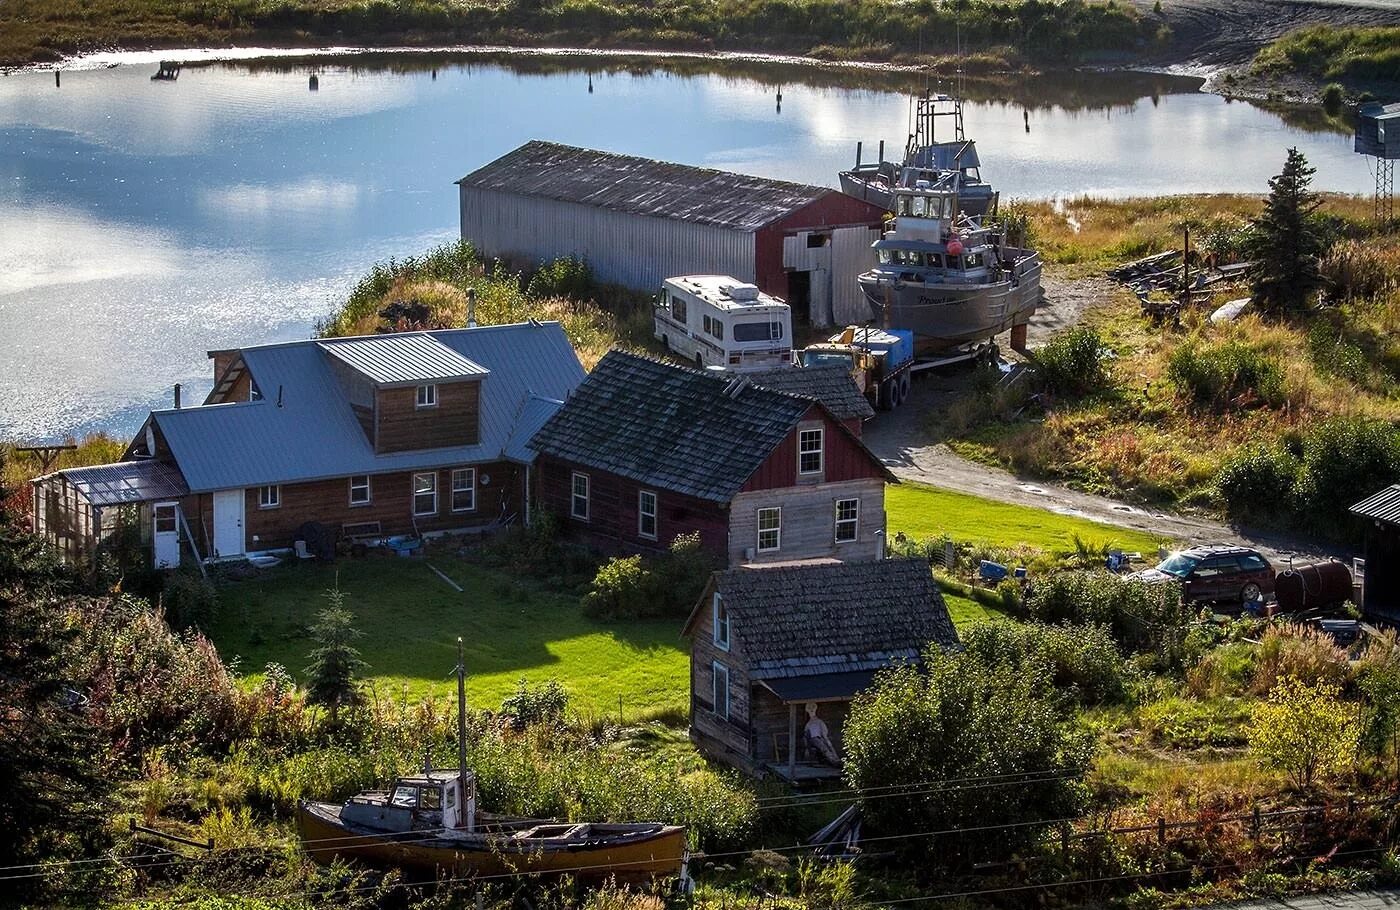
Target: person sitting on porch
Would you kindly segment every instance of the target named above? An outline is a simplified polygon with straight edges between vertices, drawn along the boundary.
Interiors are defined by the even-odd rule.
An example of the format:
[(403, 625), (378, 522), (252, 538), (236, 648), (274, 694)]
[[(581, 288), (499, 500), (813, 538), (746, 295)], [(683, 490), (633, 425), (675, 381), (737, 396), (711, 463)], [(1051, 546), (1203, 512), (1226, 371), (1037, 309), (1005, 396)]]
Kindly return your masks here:
[(803, 734), (809, 756), (814, 754), (833, 767), (840, 767), (841, 762), (831, 739), (826, 723), (817, 716), (818, 705), (810, 701), (806, 706), (808, 718)]

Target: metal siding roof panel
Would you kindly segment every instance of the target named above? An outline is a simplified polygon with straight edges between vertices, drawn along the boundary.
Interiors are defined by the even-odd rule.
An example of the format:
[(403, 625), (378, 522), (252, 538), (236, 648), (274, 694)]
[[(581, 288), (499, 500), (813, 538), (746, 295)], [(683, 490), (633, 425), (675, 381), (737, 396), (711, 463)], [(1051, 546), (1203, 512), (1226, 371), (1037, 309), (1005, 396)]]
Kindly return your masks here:
[(485, 376), (489, 371), (468, 359), (425, 332), (325, 340), (318, 343), (321, 348), (378, 384), (408, 384), (463, 379)]
[(1400, 484), (1395, 484), (1350, 507), (1349, 511), (1354, 515), (1400, 525)]
[(837, 190), (534, 140), (463, 177), (458, 183), (464, 186), (589, 205), (627, 213), (698, 222), (749, 233)]
[(430, 336), (466, 359), (491, 369), (483, 383), (478, 444), (376, 456), (332, 372), (327, 355), (316, 340), (243, 349), (243, 356), (261, 390), (283, 387), (281, 408), (272, 396), (259, 401), (162, 411), (153, 414), (192, 490), (201, 491), (307, 481), (354, 474), (395, 472), (458, 463), (476, 463), (502, 458), (524, 399), (532, 393), (555, 399), (565, 399), (585, 374), (559, 323), (529, 323), (513, 325), (437, 331)]
[(58, 472), (91, 504), (99, 507), (178, 498), (188, 494), (189, 488), (177, 469), (162, 462), (142, 460), (67, 469)]

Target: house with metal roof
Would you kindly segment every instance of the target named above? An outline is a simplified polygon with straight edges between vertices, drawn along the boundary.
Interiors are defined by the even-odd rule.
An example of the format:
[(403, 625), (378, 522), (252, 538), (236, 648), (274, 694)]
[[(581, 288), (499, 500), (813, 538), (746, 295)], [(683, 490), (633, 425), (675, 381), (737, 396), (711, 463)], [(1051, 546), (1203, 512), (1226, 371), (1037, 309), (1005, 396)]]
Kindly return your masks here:
[(870, 686), (877, 672), (895, 665), (918, 665), (927, 647), (957, 648), (958, 636), (926, 559), (884, 559), (859, 562), (811, 561), (765, 566), (746, 566), (715, 573), (683, 628), (691, 643), (691, 738), (704, 753), (750, 773), (773, 773), (793, 782), (839, 777), (843, 727), (853, 697)]
[(525, 144), (458, 180), (462, 238), (487, 255), (512, 259), (531, 265), (567, 256), (585, 259), (599, 279), (644, 291), (657, 291), (668, 276), (706, 273), (731, 276), (789, 302), (796, 316), (818, 326), (868, 321), (870, 312), (855, 277), (875, 264), (871, 245), (879, 238), (885, 210), (837, 190), (535, 140)]
[(884, 487), (896, 478), (822, 400), (756, 385), (748, 376), (696, 370), (620, 351), (610, 351), (528, 443), (536, 453), (539, 506), (555, 514), (568, 533), (606, 551), (633, 553), (664, 549), (680, 534), (699, 533), (704, 548), (728, 565), (809, 559), (870, 560), (884, 552)]
[(1349, 512), (1364, 525), (1364, 558), (1356, 560), (1353, 572), (1354, 583), (1360, 586), (1360, 608), (1365, 616), (1388, 623), (1400, 623), (1400, 484), (1394, 484), (1349, 507)]
[(272, 344), (211, 353), (215, 371), (214, 389), (202, 406), (169, 408), (152, 412), (117, 464), (57, 472), (34, 481), (35, 527), (74, 559), (89, 557), (122, 523), (139, 529), (159, 568), (185, 559), (225, 559), (287, 549), (314, 523), (331, 537), (384, 537), (485, 529), (521, 519), (527, 510), (534, 452), (524, 444), (584, 378), (582, 367), (559, 323), (533, 323)]

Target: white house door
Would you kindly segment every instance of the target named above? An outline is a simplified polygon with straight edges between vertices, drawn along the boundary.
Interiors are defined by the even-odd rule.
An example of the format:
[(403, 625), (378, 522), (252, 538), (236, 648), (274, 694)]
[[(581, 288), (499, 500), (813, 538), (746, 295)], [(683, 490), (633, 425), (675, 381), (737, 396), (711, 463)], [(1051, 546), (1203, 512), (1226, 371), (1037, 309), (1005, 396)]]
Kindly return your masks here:
[(177, 504), (173, 502), (154, 503), (153, 510), (153, 564), (156, 569), (173, 568), (179, 566), (180, 558), (179, 532), (177, 512)]
[(245, 552), (244, 533), (244, 514), (245, 494), (243, 489), (216, 491), (213, 495), (213, 539), (214, 556), (224, 558), (241, 555)]

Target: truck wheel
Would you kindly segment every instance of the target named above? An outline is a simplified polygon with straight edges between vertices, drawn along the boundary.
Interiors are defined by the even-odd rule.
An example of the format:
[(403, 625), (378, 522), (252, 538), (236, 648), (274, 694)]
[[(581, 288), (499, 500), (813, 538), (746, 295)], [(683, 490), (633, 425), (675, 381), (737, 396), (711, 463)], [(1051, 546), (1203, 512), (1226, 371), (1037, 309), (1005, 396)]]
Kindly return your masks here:
[(899, 398), (900, 404), (906, 403), (910, 397), (911, 393), (911, 379), (909, 374), (905, 373), (899, 380)]

